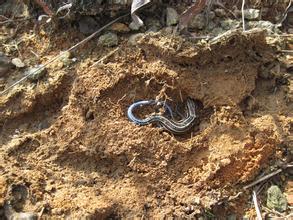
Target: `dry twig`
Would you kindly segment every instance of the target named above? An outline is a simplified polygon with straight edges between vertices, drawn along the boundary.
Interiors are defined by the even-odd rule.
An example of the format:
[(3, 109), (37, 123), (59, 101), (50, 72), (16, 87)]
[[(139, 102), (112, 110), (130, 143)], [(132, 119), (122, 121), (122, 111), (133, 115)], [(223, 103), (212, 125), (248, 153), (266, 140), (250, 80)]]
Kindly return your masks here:
[(257, 196), (255, 191), (253, 191), (253, 195), (252, 198), (253, 196), (253, 201), (257, 216), (257, 218), (258, 220), (262, 220), (261, 211), (260, 211), (257, 199)]
[(244, 10), (245, 4), (245, 0), (242, 0), (242, 5), (241, 9), (242, 13), (242, 19), (243, 31), (247, 30), (245, 28), (245, 19)]
[(90, 68), (92, 68), (92, 67), (97, 65), (97, 64), (101, 63), (106, 59), (113, 55), (114, 53), (120, 49), (119, 47), (115, 49), (110, 52), (100, 59), (91, 65)]
[(289, 163), (291, 164), (287, 164), (285, 165), (281, 168), (275, 171), (274, 171), (271, 173), (262, 177), (259, 179), (251, 183), (244, 187), (244, 189), (247, 189), (251, 187), (256, 185), (257, 184), (266, 180), (278, 174), (283, 171), (283, 170), (287, 168), (291, 168), (293, 167), (293, 163)]

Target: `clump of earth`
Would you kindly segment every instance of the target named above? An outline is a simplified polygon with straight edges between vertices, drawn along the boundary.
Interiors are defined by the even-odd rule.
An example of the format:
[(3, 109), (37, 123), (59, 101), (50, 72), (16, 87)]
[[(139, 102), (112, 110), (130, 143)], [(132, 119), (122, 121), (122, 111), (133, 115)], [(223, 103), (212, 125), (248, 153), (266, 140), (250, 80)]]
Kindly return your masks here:
[[(124, 20), (117, 22), (100, 35), (71, 52), (62, 52), (74, 45), (105, 23), (94, 15), (78, 14), (83, 19), (35, 24), (30, 19), (16, 20), (1, 27), (0, 84), (0, 203), (0, 216), (35, 219), (39, 216), (55, 218), (90, 218), (97, 219), (189, 217), (194, 218), (226, 217), (237, 218), (256, 216), (251, 200), (251, 189), (243, 188), (261, 174), (292, 161), (293, 90), (292, 85), (292, 56), (281, 52), (293, 49), (292, 39), (283, 33), (274, 19), (262, 20), (260, 7), (246, 8), (246, 29), (243, 33), (241, 21), (235, 11), (226, 3), (221, 7), (215, 7), (207, 14), (197, 14), (190, 24), (186, 35), (175, 32), (182, 6), (171, 5), (153, 12), (156, 16), (148, 17), (147, 9), (140, 14), (146, 25), (137, 29), (130, 25), (132, 20)], [(137, 126), (127, 118), (127, 109), (134, 101), (154, 99), (174, 103), (181, 103), (189, 97), (197, 102), (197, 122), (191, 130), (182, 135), (175, 135), (155, 125)], [(292, 211), (290, 202), (292, 175), (286, 169), (281, 173), (264, 184), (262, 192), (263, 202), (271, 209), (288, 215)], [(268, 10), (277, 12), (288, 5), (285, 1)], [(61, 53), (64, 56), (44, 68), (43, 64)], [(9, 86), (31, 73), (31, 77), (13, 87)], [(282, 198), (278, 203), (275, 198)]]

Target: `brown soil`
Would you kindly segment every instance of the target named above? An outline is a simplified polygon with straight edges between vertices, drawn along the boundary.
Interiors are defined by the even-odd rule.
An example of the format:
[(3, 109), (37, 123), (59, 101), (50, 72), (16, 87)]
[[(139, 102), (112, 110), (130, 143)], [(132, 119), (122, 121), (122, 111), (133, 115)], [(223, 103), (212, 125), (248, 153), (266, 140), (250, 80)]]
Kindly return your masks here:
[[(221, 201), (227, 201), (242, 191), (243, 185), (254, 178), (262, 168), (267, 167), (273, 159), (278, 159), (286, 147), (293, 147), (291, 138), (293, 121), (292, 86), (282, 83), (282, 72), (267, 78), (260, 77), (260, 71), (272, 71), (279, 66), (268, 66), (276, 60), (275, 53), (272, 46), (268, 45), (265, 33), (255, 29), (244, 34), (236, 31), (224, 39), (207, 44), (197, 45), (163, 32), (145, 35), (139, 42), (137, 48), (121, 41), (120, 50), (97, 67), (89, 68), (94, 61), (108, 53), (109, 50), (97, 46), (94, 40), (85, 45), (73, 55), (80, 60), (75, 64), (67, 66), (60, 61), (49, 66), (47, 75), (35, 85), (28, 81), (12, 89), (8, 94), (0, 97), (0, 186), (0, 207), (11, 197), (10, 187), (24, 186), (28, 191), (27, 198), (20, 207), (14, 206), (19, 211), (39, 211), (45, 206), (43, 216), (79, 218), (84, 215), (96, 219), (106, 218), (155, 217), (159, 218), (177, 216), (185, 217), (213, 207)], [(199, 102), (197, 113), (199, 117), (197, 125), (188, 133), (182, 136), (175, 136), (154, 126), (136, 126), (127, 119), (126, 112), (128, 106), (136, 100), (145, 99), (158, 99), (179, 102), (187, 98), (191, 97)], [(51, 35), (43, 31), (37, 36), (25, 39), (19, 50), (27, 63), (33, 64), (44, 62), (83, 37), (68, 27), (66, 34), (58, 33)], [(242, 215), (247, 205), (245, 201), (246, 195), (242, 194), (238, 199), (229, 205), (225, 204), (215, 214), (225, 216), (232, 211)], [(21, 77), (22, 71), (15, 71), (5, 78), (7, 85)], [(38, 61), (30, 51), (38, 52), (42, 59)]]

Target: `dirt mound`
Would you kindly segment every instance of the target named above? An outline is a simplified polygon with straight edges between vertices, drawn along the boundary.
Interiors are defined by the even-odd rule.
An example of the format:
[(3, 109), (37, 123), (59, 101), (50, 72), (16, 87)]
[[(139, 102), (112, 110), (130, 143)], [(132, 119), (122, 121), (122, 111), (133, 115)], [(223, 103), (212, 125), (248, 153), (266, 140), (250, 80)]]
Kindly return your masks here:
[[(220, 40), (215, 40), (209, 44), (194, 44), (183, 39), (163, 32), (146, 34), (139, 41), (137, 47), (124, 43), (113, 57), (97, 67), (89, 68), (90, 60), (100, 53), (99, 48), (93, 49), (88, 60), (84, 60), (77, 69), (62, 71), (55, 65), (49, 67), (49, 73), (34, 89), (28, 86), (12, 90), (8, 95), (0, 98), (1, 148), (2, 165), (1, 169), (5, 168), (0, 182), (4, 189), (2, 195), (7, 195), (9, 183), (14, 182), (25, 185), (29, 189), (30, 195), (21, 210), (39, 209), (44, 206), (49, 216), (76, 217), (86, 216), (97, 218), (185, 216), (198, 213), (202, 207), (209, 208), (221, 201), (235, 196), (244, 183), (252, 179), (263, 166), (276, 156), (277, 147), (280, 142), (284, 144), (290, 142), (287, 138), (290, 131), (290, 114), (292, 107), (284, 98), (289, 90), (284, 84), (277, 85), (275, 77), (265, 78), (258, 73), (274, 61), (273, 50), (266, 42), (265, 32), (256, 30), (243, 33), (236, 31), (229, 33)], [(190, 132), (182, 136), (175, 136), (154, 126), (136, 126), (127, 119), (126, 110), (134, 101), (144, 99), (155, 99), (166, 100), (172, 103), (181, 102), (190, 96), (199, 103), (196, 111), (199, 116), (197, 124)], [(82, 50), (87, 51), (90, 45)]]

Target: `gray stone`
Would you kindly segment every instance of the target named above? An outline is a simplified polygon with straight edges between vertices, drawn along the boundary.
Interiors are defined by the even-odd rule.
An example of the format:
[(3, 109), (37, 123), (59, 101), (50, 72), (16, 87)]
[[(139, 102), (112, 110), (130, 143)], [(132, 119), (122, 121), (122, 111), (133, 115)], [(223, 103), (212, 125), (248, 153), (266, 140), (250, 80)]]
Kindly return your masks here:
[(224, 9), (218, 8), (214, 10), (216, 16), (221, 17), (225, 17), (226, 15), (226, 11)]
[(260, 10), (256, 9), (247, 9), (245, 10), (244, 11), (244, 15), (245, 19), (250, 20), (256, 20), (260, 18)]
[(91, 34), (95, 32), (98, 28), (98, 24), (94, 18), (89, 16), (83, 16), (83, 18), (82, 16), (80, 20), (79, 18), (79, 24), (78, 22), (79, 27), (79, 31), (84, 34)]
[(227, 19), (220, 21), (221, 26), (224, 30), (228, 30), (238, 27), (239, 23), (239, 21), (234, 20), (230, 19)]
[(21, 59), (17, 58), (13, 58), (11, 62), (12, 62), (12, 64), (19, 68), (21, 68), (25, 67), (25, 65), (22, 61)]
[(214, 19), (216, 15), (215, 16), (215, 12), (211, 11), (208, 13), (208, 16), (211, 21), (212, 20)]
[(166, 22), (167, 26), (177, 25), (175, 24), (177, 24), (179, 20), (179, 16), (177, 12), (174, 8), (168, 7), (167, 6), (166, 13)]
[(267, 30), (275, 32), (278, 31), (278, 28), (272, 23), (268, 21), (264, 21), (263, 20), (259, 21), (253, 21), (247, 22), (247, 27), (250, 28), (256, 28), (267, 29)]
[(276, 210), (280, 212), (283, 212), (287, 210), (288, 205), (286, 197), (285, 197), (280, 189), (277, 185), (272, 185), (267, 191), (267, 204), (268, 208)]
[(160, 21), (158, 19), (152, 18), (147, 18), (145, 22), (146, 25), (148, 29), (147, 33), (148, 32), (156, 32), (160, 30), (162, 26), (161, 25)]
[(61, 61), (65, 64), (63, 65), (68, 65), (73, 62), (71, 58), (72, 54), (71, 56), (71, 53), (68, 51), (64, 52), (61, 52), (62, 54), (60, 58), (60, 62)]
[(193, 18), (192, 19), (189, 25), (190, 28), (195, 28), (200, 30), (204, 28), (206, 23), (206, 20), (204, 15), (203, 14), (199, 14), (197, 15)]
[(174, 32), (174, 28), (177, 28), (175, 27), (169, 26), (171, 27), (166, 27), (162, 29), (162, 33), (167, 34), (172, 34)]
[(13, 66), (10, 59), (4, 54), (0, 52), (0, 77), (2, 77), (6, 75), (9, 71), (9, 70), (13, 68)]
[(129, 25), (129, 28), (132, 30), (136, 31), (140, 29), (140, 26), (136, 23), (132, 21)]
[(145, 35), (142, 33), (137, 33), (139, 34), (134, 34), (129, 37), (128, 42), (130, 45), (135, 45), (133, 46), (137, 45), (137, 41), (143, 37)]
[(117, 34), (110, 32), (107, 33), (102, 35), (101, 35), (98, 40), (98, 44), (109, 47), (117, 46), (118, 44), (118, 38)]
[(31, 68), (28, 69), (25, 73), (25, 75), (29, 75), (28, 78), (30, 81), (35, 82), (39, 80), (43, 77), (44, 77), (47, 72), (47, 71), (43, 65), (38, 65), (38, 66)]
[(26, 213), (23, 212), (19, 213), (15, 213), (11, 215), (9, 219), (12, 220), (36, 220), (38, 219), (38, 215), (35, 213)]

